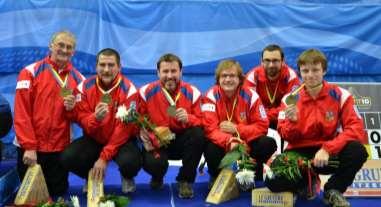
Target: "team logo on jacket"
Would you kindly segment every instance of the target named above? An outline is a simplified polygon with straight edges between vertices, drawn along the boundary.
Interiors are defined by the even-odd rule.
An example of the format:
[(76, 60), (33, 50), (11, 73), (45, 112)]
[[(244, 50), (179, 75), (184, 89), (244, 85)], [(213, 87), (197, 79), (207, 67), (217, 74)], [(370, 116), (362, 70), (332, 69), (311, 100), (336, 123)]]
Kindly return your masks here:
[(246, 119), (246, 112), (240, 112), (240, 119), (241, 121), (245, 121)]
[(325, 115), (325, 120), (328, 121), (333, 121), (334, 119), (334, 112), (332, 111), (327, 111)]

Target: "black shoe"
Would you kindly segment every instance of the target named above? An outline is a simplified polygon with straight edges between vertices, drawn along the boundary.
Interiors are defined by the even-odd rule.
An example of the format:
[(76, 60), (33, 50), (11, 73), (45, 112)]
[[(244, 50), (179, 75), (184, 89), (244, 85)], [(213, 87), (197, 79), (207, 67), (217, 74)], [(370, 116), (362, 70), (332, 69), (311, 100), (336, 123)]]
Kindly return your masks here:
[(308, 182), (302, 189), (298, 190), (297, 194), (300, 198), (308, 200), (313, 200), (317, 197), (318, 191), (319, 188), (320, 190), (320, 181), (319, 183), (316, 176), (313, 176), (311, 181), (311, 185), (312, 191), (311, 193), (309, 187)]
[(193, 198), (194, 194), (192, 186), (192, 184), (185, 181), (179, 181), (178, 184), (178, 189), (179, 193), (178, 196), (183, 199), (186, 199)]
[(158, 180), (151, 179), (150, 184), (151, 189), (156, 190), (162, 189), (164, 185), (163, 186), (163, 181), (162, 179)]
[(336, 190), (332, 189), (325, 192), (324, 191), (324, 196), (323, 200), (326, 205), (329, 205), (333, 207), (349, 207), (351, 206), (349, 202), (346, 199), (341, 192), (340, 192)]

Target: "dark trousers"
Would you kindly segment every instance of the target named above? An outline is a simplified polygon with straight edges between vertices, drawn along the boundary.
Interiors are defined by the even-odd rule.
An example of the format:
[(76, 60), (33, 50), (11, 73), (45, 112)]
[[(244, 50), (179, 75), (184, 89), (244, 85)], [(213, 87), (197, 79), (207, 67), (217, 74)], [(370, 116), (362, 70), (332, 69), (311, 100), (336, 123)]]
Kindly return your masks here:
[(192, 127), (187, 129), (182, 133), (176, 134), (176, 137), (170, 144), (167, 148), (162, 148), (159, 150), (160, 158), (155, 158), (152, 152), (148, 152), (143, 149), (143, 169), (152, 176), (152, 179), (157, 181), (162, 180), (167, 171), (168, 167), (168, 159), (182, 160), (182, 167), (180, 167), (179, 172), (176, 178), (177, 181), (185, 181), (191, 183), (195, 181), (197, 171), (197, 167), (201, 158), (203, 152), (204, 142), (204, 134), (202, 128), (198, 127)]
[[(364, 146), (360, 143), (356, 141), (352, 141), (347, 143), (341, 151), (335, 156), (330, 157), (330, 159), (334, 159), (339, 161), (340, 163), (338, 168), (333, 168), (328, 166), (321, 168), (314, 168), (314, 171), (319, 174), (332, 174), (327, 182), (324, 187), (324, 191), (334, 189), (344, 193), (349, 185), (351, 185), (354, 179), (356, 174), (361, 168), (363, 164), (366, 160), (368, 156), (367, 152)], [(304, 179), (296, 183), (289, 182), (285, 178), (281, 177), (275, 177), (274, 179), (266, 180), (266, 185), (273, 191), (279, 192), (284, 191), (288, 191), (297, 192), (308, 184), (307, 175), (303, 175)], [(295, 151), (310, 159), (314, 159), (315, 153), (321, 148), (313, 147), (308, 148), (303, 148), (299, 149), (287, 150), (288, 151)]]
[[(61, 152), (53, 152), (49, 153), (41, 152), (37, 152), (37, 163), (41, 166), (44, 176), (48, 189), (50, 196), (60, 196), (66, 193), (68, 186), (68, 173), (63, 167), (60, 162), (60, 158), (62, 154)], [(17, 168), (20, 179), (22, 180), (24, 177), (28, 168), (28, 166), (23, 163), (24, 150), (20, 148), (17, 148), (18, 155), (17, 162)]]
[[(73, 141), (65, 150), (62, 155), (61, 161), (64, 167), (68, 170), (72, 172), (82, 178), (87, 179), (88, 173), (98, 159), (102, 150), (104, 145), (98, 143), (93, 139), (89, 137), (84, 136)], [(134, 139), (122, 145), (113, 159), (117, 164), (119, 166), (119, 170), (122, 176), (127, 179), (131, 179), (136, 176), (140, 169), (142, 164), (141, 155), (140, 151)]]
[[(276, 151), (277, 147), (276, 142), (272, 137), (263, 136), (259, 138), (252, 141), (248, 144), (251, 150), (250, 156), (255, 159), (257, 164), (256, 167), (255, 180), (263, 180), (263, 165), (272, 155)], [(208, 167), (208, 171), (211, 177), (217, 177), (221, 169), (218, 168), (220, 162), (226, 154), (225, 149), (222, 148), (208, 140), (207, 143), (205, 153), (205, 157)]]

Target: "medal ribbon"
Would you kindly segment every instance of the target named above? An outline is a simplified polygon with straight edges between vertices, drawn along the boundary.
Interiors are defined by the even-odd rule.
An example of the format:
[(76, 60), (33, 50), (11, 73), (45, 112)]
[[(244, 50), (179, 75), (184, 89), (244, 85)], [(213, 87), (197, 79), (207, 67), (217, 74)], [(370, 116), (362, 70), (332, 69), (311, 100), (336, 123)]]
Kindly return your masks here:
[(237, 101), (237, 97), (235, 97), (232, 108), (231, 113), (230, 115), (229, 115), (227, 107), (227, 105), (225, 105), (226, 115), (228, 121), (231, 122), (232, 119), (234, 114), (234, 110), (236, 106)]
[(98, 77), (96, 79), (96, 83), (98, 88), (101, 92), (103, 94), (110, 94), (120, 83), (122, 79), (121, 78), (120, 76), (116, 84), (110, 89), (106, 91), (101, 88), (100, 85)]
[(273, 104), (275, 101), (276, 96), (278, 87), (279, 85), (279, 81), (278, 79), (277, 83), (274, 93), (271, 97), (271, 95), (268, 87), (266, 83), (266, 90), (268, 98), (271, 104)]
[(55, 79), (56, 79), (56, 82), (61, 86), (59, 87), (64, 88), (66, 87), (69, 74), (66, 74), (65, 78), (63, 81), (60, 76), (53, 67), (50, 67), (51, 70)]
[(164, 88), (162, 86), (162, 90), (165, 96), (165, 97), (169, 103), (171, 107), (172, 106), (176, 106), (176, 104), (180, 97), (181, 92), (180, 94), (180, 90), (177, 94), (175, 98), (175, 99), (174, 101), (168, 91)]

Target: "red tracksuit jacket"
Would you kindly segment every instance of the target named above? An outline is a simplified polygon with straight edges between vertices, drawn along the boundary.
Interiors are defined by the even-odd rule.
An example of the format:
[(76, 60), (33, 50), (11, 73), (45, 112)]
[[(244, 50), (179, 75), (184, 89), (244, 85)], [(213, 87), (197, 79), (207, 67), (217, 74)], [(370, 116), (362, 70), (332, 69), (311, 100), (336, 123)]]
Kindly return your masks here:
[[(55, 63), (51, 61), (49, 57), (44, 58), (44, 59), (34, 63), (22, 69), (18, 77), (15, 95), (14, 111), (15, 115), (14, 120), (14, 124), (16, 135), (15, 144), (26, 150), (35, 150), (41, 152), (56, 152), (63, 151), (66, 146), (70, 143), (70, 121), (66, 115), (66, 111), (63, 103), (63, 99), (60, 94), (61, 87), (56, 80), (51, 69), (58, 68)], [(74, 90), (80, 82), (84, 81), (84, 77), (73, 67), (71, 63), (70, 63), (61, 71), (57, 71), (63, 81), (68, 74), (67, 88)]]
[[(315, 100), (303, 89), (299, 92), (297, 101), (298, 117), (297, 121), (293, 122), (286, 118), (282, 110), (279, 115), (278, 131), (282, 139), (288, 141), (288, 149), (316, 146), (321, 147), (327, 151), (331, 155), (338, 154), (348, 141), (355, 140), (362, 142), (366, 141), (366, 136), (361, 116), (358, 112), (357, 108), (351, 95), (348, 91), (335, 85), (327, 83), (324, 80), (322, 89)], [(284, 101), (287, 95), (283, 99), (282, 108), (286, 107)]]
[[(236, 105), (234, 108), (232, 119), (231, 121), (237, 125), (237, 129), (241, 138), (248, 143), (249, 142), (267, 134), (269, 122), (265, 110), (257, 93), (251, 88), (243, 87), (238, 89), (234, 97), (237, 97)], [(202, 109), (203, 115), (203, 124), (207, 138), (222, 148), (227, 149), (228, 145), (228, 141), (232, 136), (231, 134), (223, 132), (219, 129), (220, 122), (227, 120), (227, 110), (230, 115), (232, 110), (234, 101), (235, 98), (228, 99), (220, 86), (215, 85), (210, 89), (208, 91), (203, 99)]]
[[(299, 86), (300, 82), (297, 75), (294, 70), (290, 68), (290, 67), (283, 63), (281, 68), (280, 75), (277, 80), (270, 81), (266, 76), (265, 70), (262, 66), (258, 66), (253, 69), (247, 73), (246, 80), (244, 81), (244, 85), (249, 87), (253, 87), (256, 91), (261, 99), (262, 103), (263, 103), (267, 113), (268, 117), (271, 122), (275, 121), (276, 123), (280, 109), (282, 97), (286, 94), (290, 92), (294, 89)], [(270, 94), (273, 95), (275, 91), (277, 85), (278, 85), (277, 93), (276, 93), (274, 102), (272, 105), (266, 91), (266, 84), (269, 89)], [(279, 86), (278, 84), (279, 80)]]
[(96, 80), (96, 76), (91, 77), (79, 85), (78, 88), (77, 103), (73, 112), (74, 118), (81, 126), (86, 134), (95, 139), (99, 143), (104, 145), (101, 153), (100, 158), (107, 161), (112, 159), (117, 152), (120, 146), (123, 144), (136, 133), (132, 124), (125, 124), (115, 118), (118, 107), (123, 104), (129, 109), (131, 103), (136, 105), (137, 91), (134, 85), (127, 78), (120, 74), (119, 73), (111, 85), (114, 86), (121, 77), (121, 81), (117, 87), (110, 93), (112, 100), (109, 104), (109, 112), (102, 121), (98, 121), (95, 117), (95, 109), (101, 100), (102, 94), (97, 85)]
[(175, 93), (171, 94), (173, 100), (175, 100), (175, 96), (180, 92), (180, 96), (176, 104), (176, 108), (183, 108), (187, 111), (188, 115), (188, 123), (179, 122), (173, 117), (168, 116), (167, 109), (170, 105), (165, 96), (160, 81), (156, 81), (145, 85), (139, 89), (140, 100), (139, 105), (139, 110), (141, 114), (148, 114), (151, 121), (157, 126), (166, 126), (170, 128), (172, 132), (176, 133), (183, 132), (187, 128), (195, 126), (201, 126), (201, 121), (202, 117), (200, 105), (201, 103), (201, 94), (199, 90), (194, 86), (188, 83), (181, 81)]

